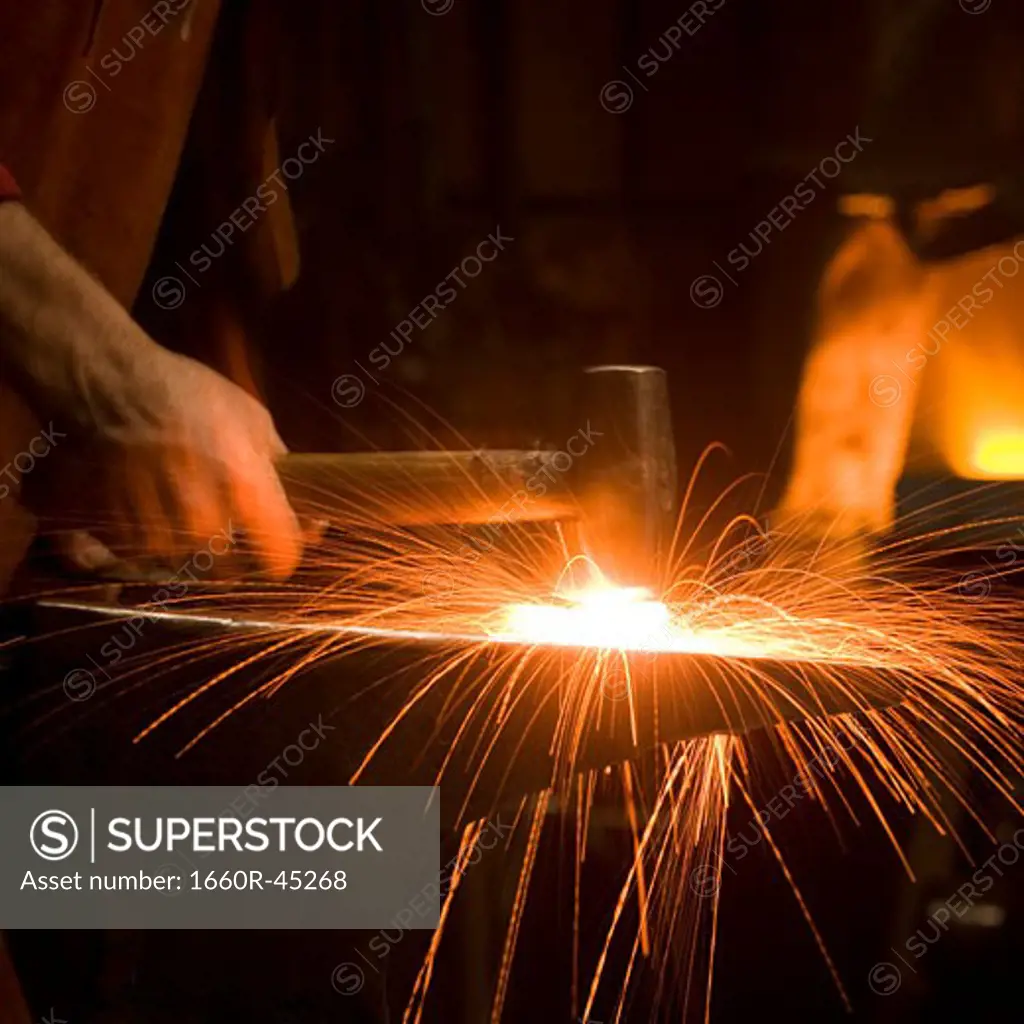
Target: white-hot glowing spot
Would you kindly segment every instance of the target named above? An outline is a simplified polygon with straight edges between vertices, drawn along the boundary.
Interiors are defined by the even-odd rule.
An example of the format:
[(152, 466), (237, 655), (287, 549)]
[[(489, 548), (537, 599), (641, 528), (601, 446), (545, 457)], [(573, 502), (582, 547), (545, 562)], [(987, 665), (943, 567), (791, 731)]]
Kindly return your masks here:
[(492, 642), (655, 653), (702, 654), (736, 658), (810, 662), (880, 667), (891, 665), (891, 642), (883, 631), (834, 617), (792, 616), (771, 602), (739, 596), (721, 595), (687, 607), (656, 600), (646, 588), (616, 586), (603, 579), (598, 584), (579, 589), (558, 589), (547, 602), (507, 604), (498, 612), (496, 627), (486, 630)]
[(558, 603), (526, 603), (509, 605), (504, 610), (500, 627), (492, 636), (499, 639), (550, 645), (632, 650), (641, 650), (666, 647), (672, 636), (672, 615), (665, 603), (653, 599), (645, 588), (603, 585), (583, 590), (562, 592)]

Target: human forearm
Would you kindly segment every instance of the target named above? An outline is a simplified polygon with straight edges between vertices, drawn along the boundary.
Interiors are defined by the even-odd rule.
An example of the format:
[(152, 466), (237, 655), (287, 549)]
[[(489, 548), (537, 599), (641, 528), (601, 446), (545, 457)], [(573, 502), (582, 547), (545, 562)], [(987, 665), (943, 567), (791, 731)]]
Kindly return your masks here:
[[(71, 552), (71, 561), (88, 572), (117, 558), (172, 557), (231, 525), (239, 525), (258, 561), (275, 575), (287, 575), (297, 564), (303, 539), (275, 469), (275, 460), (286, 450), (266, 409), (241, 389), (200, 363), (160, 347), (137, 325), (115, 299), (48, 235), (19, 202), (0, 202), (0, 368), (44, 421), (49, 421), (68, 438), (36, 474), (20, 497), (39, 515), (59, 514), (75, 535), (93, 534), (102, 544)], [(67, 497), (58, 503), (47, 494), (46, 479), (60, 481), (54, 492), (73, 496), (69, 514)]]
[(76, 420), (94, 414), (104, 403), (103, 395), (118, 388), (117, 383), (138, 377), (140, 365), (161, 351), (133, 322), (128, 314), (95, 279), (59, 246), (19, 202), (0, 202), (0, 368), (41, 416), (52, 416), (57, 409)]

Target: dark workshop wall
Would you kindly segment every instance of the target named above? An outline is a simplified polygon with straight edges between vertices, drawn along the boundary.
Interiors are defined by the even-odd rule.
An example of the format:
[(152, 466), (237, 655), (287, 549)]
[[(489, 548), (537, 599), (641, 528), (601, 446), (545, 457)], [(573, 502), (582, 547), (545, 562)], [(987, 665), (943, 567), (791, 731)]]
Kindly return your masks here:
[[(865, 0), (765, 4), (746, 0), (725, 0), (696, 31), (671, 45), (664, 34), (689, 8), (666, 0), (456, 1), (446, 13), (431, 15), (420, 1), (334, 3), (310, 0), (289, 10), (288, 68), (280, 101), (281, 152), (287, 153), (319, 125), (337, 142), (292, 190), (304, 265), (298, 284), (270, 312), (249, 318), (263, 357), (262, 381), (287, 439), (296, 449), (408, 444), (400, 417), (373, 387), (358, 408), (343, 410), (331, 403), (330, 383), (367, 355), (497, 225), (516, 239), (423, 333), (418, 330), (384, 375), (384, 395), (412, 407), (394, 388), (406, 389), (475, 443), (509, 445), (560, 440), (578, 367), (597, 361), (636, 361), (663, 364), (671, 374), (681, 465), (686, 470), (710, 441), (724, 441), (736, 455), (723, 477), (767, 468), (786, 429), (804, 351), (814, 283), (835, 228), (830, 194), (822, 195), (771, 243), (714, 310), (693, 305), (690, 284), (720, 261), (857, 124), (867, 41)], [(613, 78), (632, 82), (635, 97), (628, 111), (610, 114), (601, 104), (601, 89)], [(627, 74), (649, 50), (663, 59), (641, 89)]]

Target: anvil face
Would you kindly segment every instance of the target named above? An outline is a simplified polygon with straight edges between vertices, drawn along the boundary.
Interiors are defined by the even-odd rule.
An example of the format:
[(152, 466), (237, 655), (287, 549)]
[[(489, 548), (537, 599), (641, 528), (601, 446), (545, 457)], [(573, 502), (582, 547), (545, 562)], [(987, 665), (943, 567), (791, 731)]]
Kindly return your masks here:
[[(449, 821), (486, 814), (497, 805), (566, 782), (572, 774), (626, 761), (664, 744), (717, 733), (739, 733), (785, 721), (861, 710), (869, 702), (890, 703), (900, 698), (900, 678), (848, 670), (843, 688), (831, 684), (829, 671), (811, 663), (735, 658), (681, 651), (605, 651), (591, 646), (525, 644), (511, 637), (349, 627), (322, 623), (292, 624), (206, 612), (148, 612), (130, 603), (114, 604), (102, 592), (89, 597), (43, 600), (27, 609), (20, 631), (27, 641), (12, 649), (14, 683), (4, 701), (10, 776), (40, 772), (50, 782), (112, 783), (127, 770), (141, 784), (249, 784), (309, 722), (321, 722), (329, 737), (322, 755), (296, 766), (290, 784), (344, 784), (352, 780), (379, 785), (440, 783), (443, 815)], [(571, 761), (558, 748), (567, 708), (588, 706)], [(153, 721), (220, 675), (221, 680), (150, 732)], [(276, 677), (288, 680), (260, 700), (250, 696)], [(389, 736), (366, 765), (363, 759), (386, 732)], [(223, 721), (196, 744), (194, 739), (223, 715)], [(752, 671), (772, 687), (751, 686)]]

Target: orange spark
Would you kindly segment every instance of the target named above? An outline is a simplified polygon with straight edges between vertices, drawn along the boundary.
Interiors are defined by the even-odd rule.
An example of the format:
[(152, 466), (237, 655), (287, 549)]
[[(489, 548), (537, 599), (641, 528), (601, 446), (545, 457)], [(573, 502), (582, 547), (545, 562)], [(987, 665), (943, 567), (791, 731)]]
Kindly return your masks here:
[[(243, 668), (290, 650), (294, 662), (233, 705), (274, 693), (301, 668), (317, 660), (427, 639), (420, 679), (362, 762), (368, 765), (422, 700), (439, 691), (457, 731), (439, 783), (457, 751), (470, 751), (473, 769), (482, 774), (519, 706), (537, 710), (552, 701), (559, 717), (550, 744), (551, 776), (524, 819), (529, 832), (495, 993), (492, 1020), (499, 1020), (513, 970), (518, 936), (548, 806), (556, 795), (577, 806), (577, 872), (582, 872), (590, 808), (598, 790), (617, 789), (633, 841), (633, 859), (613, 906), (608, 938), (580, 991), (584, 1019), (590, 1015), (627, 907), (637, 899), (640, 924), (622, 982), (616, 1020), (622, 1014), (630, 979), (646, 957), (690, 989), (699, 951), (706, 948), (705, 1014), (717, 924), (717, 891), (695, 893), (693, 878), (721, 860), (729, 804), (750, 800), (748, 752), (741, 721), (729, 721), (735, 732), (660, 746), (654, 775), (619, 765), (599, 777), (581, 767), (580, 753), (622, 705), (636, 734), (636, 710), (651, 694), (636, 692), (636, 673), (663, 657), (715, 656), (722, 663), (717, 680), (698, 671), (645, 675), (663, 689), (660, 698), (706, 696), (728, 714), (738, 692), (770, 709), (778, 744), (791, 758), (811, 797), (828, 810), (852, 813), (843, 786), (860, 789), (906, 865), (888, 818), (896, 805), (922, 815), (942, 833), (955, 833), (946, 805), (951, 795), (971, 818), (977, 813), (944, 748), (953, 749), (977, 776), (1019, 810), (1011, 779), (1023, 762), (1019, 726), (1024, 694), (1017, 671), (1024, 649), (1018, 603), (994, 593), (981, 602), (964, 599), (955, 576), (922, 568), (920, 550), (901, 542), (880, 542), (870, 563), (843, 549), (809, 550), (792, 538), (774, 537), (757, 561), (744, 557), (737, 535), (751, 519), (742, 517), (702, 544), (702, 522), (691, 529), (683, 509), (676, 546), (652, 590), (616, 587), (551, 524), (503, 529), (485, 543), (435, 528), (397, 529), (371, 521), (353, 526), (350, 509), (341, 541), (328, 532), (311, 555), (323, 572), (315, 579), (203, 597), (190, 611), (225, 621), (247, 620), (265, 643), (161, 714), (150, 729)], [(830, 716), (781, 688), (768, 662), (815, 667), (818, 695), (841, 695), (859, 712)], [(433, 968), (430, 959), (419, 976), (407, 1020), (419, 1021)], [(229, 633), (203, 650), (182, 652), (190, 660), (240, 641)], [(892, 678), (899, 679), (898, 700), (875, 701), (876, 690), (892, 693)], [(535, 756), (527, 731), (516, 748), (517, 757)], [(797, 891), (781, 852), (768, 837), (783, 872)], [(193, 740), (207, 739), (230, 711)], [(442, 911), (447, 921), (455, 888)]]

